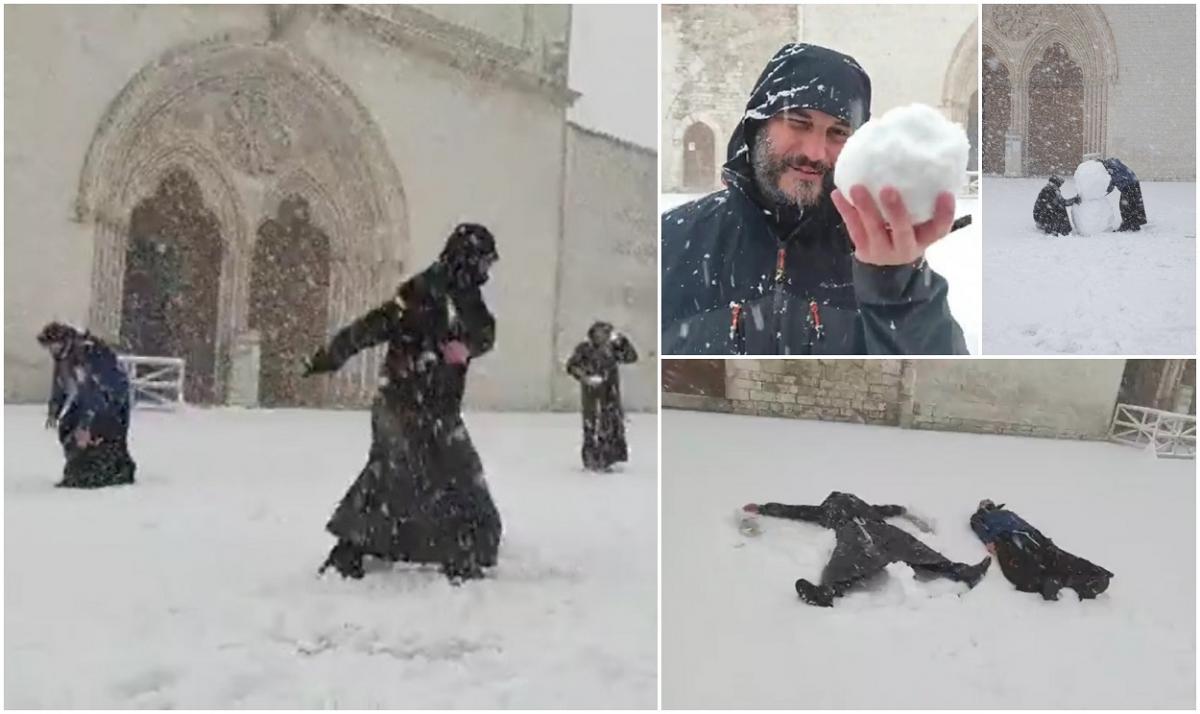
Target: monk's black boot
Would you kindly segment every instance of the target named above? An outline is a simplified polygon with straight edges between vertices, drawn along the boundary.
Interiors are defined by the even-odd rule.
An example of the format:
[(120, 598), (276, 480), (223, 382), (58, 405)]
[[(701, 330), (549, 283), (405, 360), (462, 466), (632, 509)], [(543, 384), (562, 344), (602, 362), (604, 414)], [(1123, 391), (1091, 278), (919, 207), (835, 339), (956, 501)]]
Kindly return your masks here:
[(831, 607), (833, 603), (834, 591), (827, 586), (818, 586), (804, 579), (798, 579), (795, 583), (796, 590), (801, 600), (808, 604), (821, 607)]

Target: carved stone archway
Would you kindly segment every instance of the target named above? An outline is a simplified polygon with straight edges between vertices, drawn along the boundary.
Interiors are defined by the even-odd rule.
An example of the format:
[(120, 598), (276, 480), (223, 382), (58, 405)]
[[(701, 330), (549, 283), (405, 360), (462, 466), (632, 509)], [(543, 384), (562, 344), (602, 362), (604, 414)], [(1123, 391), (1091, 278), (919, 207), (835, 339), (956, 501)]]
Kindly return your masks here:
[[(1016, 173), (1028, 176), (1028, 130), (1030, 121), (1029, 84), (1034, 68), (1042, 59), (1047, 49), (1058, 43), (1082, 70), (1083, 95), (1082, 114), (1082, 153), (1105, 153), (1108, 92), (1117, 79), (1119, 64), (1115, 39), (1101, 6), (1085, 5), (993, 5), (983, 7), (983, 43), (992, 49), (995, 61), (1009, 69), (1011, 107), (1007, 132), (1022, 139), (1022, 165)], [(985, 90), (984, 105), (988, 106), (990, 101)], [(985, 133), (990, 131), (985, 122)]]
[[(147, 65), (118, 93), (98, 126), (84, 162), (76, 204), (76, 220), (95, 226), (90, 327), (109, 338), (120, 334), (122, 279), (130, 216), (135, 205), (152, 194), (165, 173), (180, 167), (196, 180), (205, 204), (216, 215), (224, 244), (220, 271), (216, 395), (219, 402), (224, 392), (230, 345), (248, 326), (250, 273), (257, 230), (264, 217), (275, 215), (284, 196), (297, 195), (308, 201), (314, 221), (328, 232), (331, 258), (327, 331), (344, 324), (383, 298), (395, 285), (409, 251), (406, 204), (400, 179), (378, 127), (347, 87), (318, 62), (296, 47), (237, 34), (231, 37), (180, 48)], [(342, 403), (364, 403), (373, 389), (379, 356), (372, 353), (345, 368), (330, 389), (329, 398)]]
[(971, 98), (979, 89), (978, 72), (979, 44), (978, 39), (978, 22), (976, 19), (960, 38), (953, 52), (944, 77), (942, 97), (942, 105), (948, 113), (948, 118), (966, 127), (970, 124)]
[(1006, 135), (1009, 130), (1011, 113), (1011, 85), (1009, 69), (990, 46), (984, 45), (982, 54), (983, 100), (981, 108), (982, 120), (981, 152), (982, 156), (982, 173), (1000, 175), (1005, 174), (1005, 149)]
[(1031, 71), (1028, 84), (1029, 98), (1029, 126), (1026, 134), (1029, 138), (1026, 152), (1027, 172), (1035, 175), (1072, 174), (1083, 158), (1083, 86), (1082, 71), (1061, 44), (1055, 43), (1046, 49), (1041, 60)]

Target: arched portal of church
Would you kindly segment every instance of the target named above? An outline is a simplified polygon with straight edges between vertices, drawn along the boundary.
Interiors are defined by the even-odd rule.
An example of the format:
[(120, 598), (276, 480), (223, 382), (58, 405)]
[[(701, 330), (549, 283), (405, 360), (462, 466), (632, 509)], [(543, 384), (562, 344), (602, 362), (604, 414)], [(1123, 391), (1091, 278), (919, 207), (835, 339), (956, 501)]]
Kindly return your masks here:
[(970, 144), (970, 155), (968, 165), (968, 171), (977, 171), (979, 166), (979, 93), (977, 91), (972, 93), (969, 104), (968, 129), (968, 136)]
[(197, 181), (184, 169), (172, 169), (162, 178), (154, 194), (138, 203), (130, 215), (126, 250), (122, 300), (121, 345), (134, 354), (183, 358), (185, 362), (185, 400), (195, 403), (211, 403), (215, 398), (215, 353), (222, 244), (217, 218), (205, 205)]
[(706, 190), (712, 189), (716, 172), (715, 159), (715, 137), (712, 129), (702, 122), (696, 122), (686, 129), (684, 135), (684, 174), (683, 181), (685, 190)]
[(995, 54), (991, 47), (985, 45), (983, 49), (983, 85), (982, 122), (983, 126), (982, 147), (982, 172), (988, 174), (1003, 174), (1005, 170), (1005, 139), (1011, 119), (1011, 86), (1008, 69)]
[(299, 352), (307, 353), (336, 327), (345, 324), (376, 304), (404, 272), (408, 247), (407, 211), (400, 178), (378, 126), (347, 86), (317, 60), (296, 47), (264, 42), (254, 33), (236, 33), (174, 49), (146, 65), (116, 97), (97, 128), (84, 163), (76, 205), (77, 220), (94, 226), (94, 246), (89, 327), (104, 338), (125, 339), (135, 351), (179, 354), (185, 358), (189, 401), (253, 400), (256, 381), (248, 331), (272, 324), (260, 355), (262, 400), (273, 404), (309, 404), (320, 395), (322, 403), (369, 404), (381, 355), (369, 350), (307, 391), (292, 380)]
[(1072, 59), (1064, 46), (1056, 43), (1046, 49), (1038, 63), (1034, 66), (1029, 78), (1029, 104), (1027, 138), (1027, 171), (1028, 175), (1043, 176), (1054, 174), (1073, 173), (1082, 159), (1084, 132), (1084, 83), (1082, 70)]
[(331, 249), (329, 236), (312, 222), (309, 204), (304, 198), (292, 195), (281, 203), (276, 217), (266, 220), (258, 229), (251, 274), (249, 325), (259, 333), (261, 351), (259, 373), (259, 402), (265, 406), (315, 406), (321, 403), (320, 381), (302, 378), (299, 368), (303, 358), (325, 341), (328, 318)]

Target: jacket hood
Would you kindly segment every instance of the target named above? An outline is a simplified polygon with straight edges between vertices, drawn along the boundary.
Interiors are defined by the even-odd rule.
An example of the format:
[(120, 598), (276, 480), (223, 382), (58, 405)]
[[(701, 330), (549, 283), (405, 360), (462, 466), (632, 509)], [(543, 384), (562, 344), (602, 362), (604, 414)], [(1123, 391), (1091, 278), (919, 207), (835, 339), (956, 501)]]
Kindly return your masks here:
[[(802, 43), (791, 43), (781, 48), (766, 65), (755, 84), (742, 118), (732, 134), (727, 147), (727, 160), (722, 170), (725, 180), (744, 189), (753, 186), (752, 150), (757, 133), (762, 124), (779, 112), (789, 109), (813, 109), (844, 120), (855, 130), (870, 118), (871, 86), (869, 76), (853, 57), (820, 46)], [(831, 173), (826, 180), (832, 182)]]

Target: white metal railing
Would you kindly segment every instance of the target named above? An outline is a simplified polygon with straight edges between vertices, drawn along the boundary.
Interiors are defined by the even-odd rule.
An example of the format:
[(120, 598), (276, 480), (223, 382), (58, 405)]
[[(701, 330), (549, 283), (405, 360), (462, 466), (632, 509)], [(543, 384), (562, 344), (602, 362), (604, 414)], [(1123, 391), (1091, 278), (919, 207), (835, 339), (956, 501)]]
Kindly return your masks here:
[(128, 376), (130, 387), (130, 401), (132, 406), (171, 408), (184, 403), (185, 361), (181, 358), (128, 355), (119, 355), (118, 360)]
[(1196, 416), (1119, 403), (1116, 407), (1108, 438), (1113, 441), (1152, 450), (1157, 457), (1194, 459), (1196, 454)]
[(961, 191), (961, 197), (975, 197), (979, 196), (980, 184), (980, 179), (981, 173), (978, 171), (967, 171), (967, 180)]

